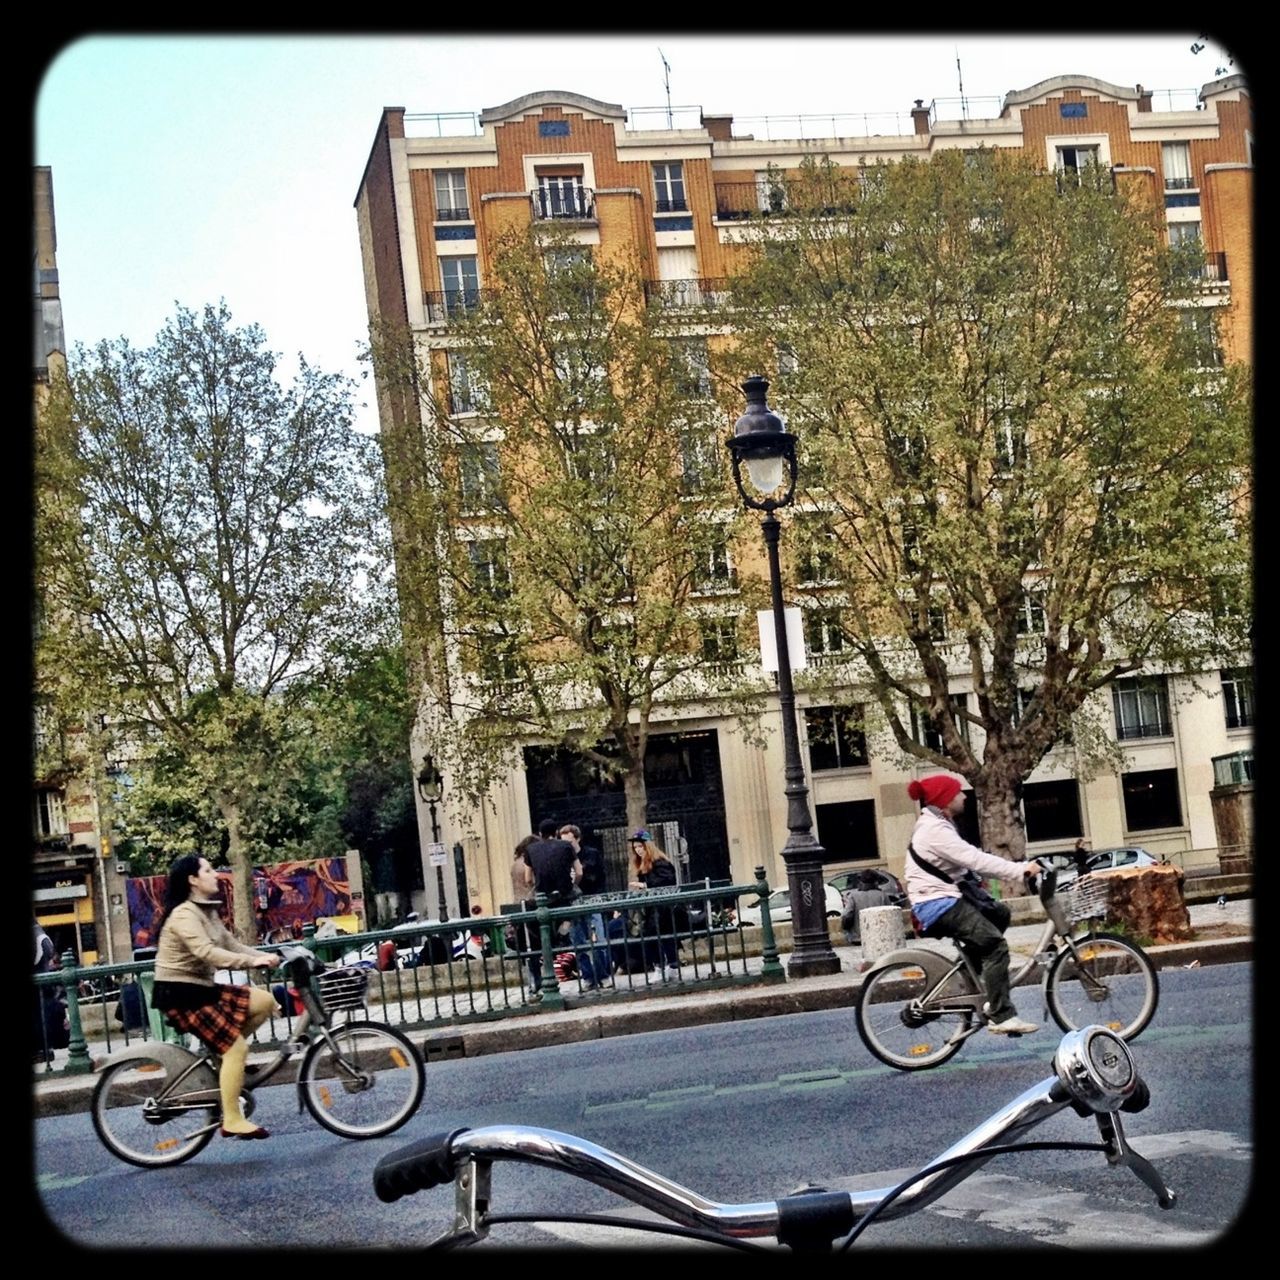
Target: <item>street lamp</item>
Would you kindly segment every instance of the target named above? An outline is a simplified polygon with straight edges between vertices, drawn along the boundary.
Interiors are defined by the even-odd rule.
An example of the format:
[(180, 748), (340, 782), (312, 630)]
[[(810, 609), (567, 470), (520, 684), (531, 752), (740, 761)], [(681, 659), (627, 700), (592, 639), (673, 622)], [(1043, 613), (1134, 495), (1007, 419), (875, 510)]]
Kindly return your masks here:
[(443, 779), (431, 756), (426, 755), (416, 780), (419, 795), (428, 808), (431, 825), (433, 847), (431, 851), (431, 858), (435, 866), (438, 888), (439, 917), (442, 922), (448, 920), (445, 896), (445, 888), (442, 861), (435, 846), (439, 846), (439, 829), (437, 817), (437, 806), (442, 796)]
[[(840, 962), (830, 945), (825, 913), (825, 891), (822, 869), (824, 851), (812, 834), (812, 822), (798, 740), (794, 693), (782, 593), (778, 546), (781, 526), (774, 512), (792, 502), (797, 474), (796, 437), (784, 429), (783, 421), (766, 407), (767, 380), (756, 374), (741, 384), (747, 399), (747, 410), (738, 420), (727, 445), (731, 455), (735, 483), (747, 508), (765, 512), (761, 525), (767, 549), (778, 659), (779, 701), (782, 719), (789, 836), (781, 853), (786, 869), (792, 911), (793, 951), (788, 966), (789, 975), (802, 977), (839, 972)], [(741, 473), (745, 463), (750, 488)]]

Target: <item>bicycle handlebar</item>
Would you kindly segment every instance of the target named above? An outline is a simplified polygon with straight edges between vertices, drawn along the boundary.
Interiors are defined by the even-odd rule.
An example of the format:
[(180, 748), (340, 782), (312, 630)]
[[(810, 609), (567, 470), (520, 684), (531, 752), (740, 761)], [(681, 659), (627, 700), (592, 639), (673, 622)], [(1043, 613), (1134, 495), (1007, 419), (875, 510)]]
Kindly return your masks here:
[[(739, 1204), (715, 1202), (590, 1141), (552, 1130), (511, 1125), (456, 1129), (406, 1146), (379, 1161), (372, 1176), (375, 1193), (385, 1203), (456, 1180), (460, 1188), (486, 1184), (491, 1163), (502, 1160), (541, 1165), (584, 1179), (675, 1222), (729, 1239), (772, 1236), (791, 1245), (834, 1240), (883, 1204), (882, 1218), (905, 1216), (933, 1202), (1021, 1135), (1069, 1106), (1082, 1116), (1095, 1115), (1108, 1163), (1128, 1165), (1155, 1193), (1161, 1208), (1171, 1207), (1175, 1198), (1151, 1165), (1127, 1146), (1117, 1112), (1143, 1110), (1150, 1098), (1124, 1042), (1104, 1027), (1092, 1026), (1065, 1034), (1054, 1057), (1054, 1074), (1023, 1092), (922, 1168), (912, 1187), (846, 1192), (804, 1190), (774, 1201)], [(477, 1197), (473, 1189), (470, 1200), (459, 1194), (459, 1219), (439, 1244), (482, 1239), (487, 1231), (488, 1196)]]

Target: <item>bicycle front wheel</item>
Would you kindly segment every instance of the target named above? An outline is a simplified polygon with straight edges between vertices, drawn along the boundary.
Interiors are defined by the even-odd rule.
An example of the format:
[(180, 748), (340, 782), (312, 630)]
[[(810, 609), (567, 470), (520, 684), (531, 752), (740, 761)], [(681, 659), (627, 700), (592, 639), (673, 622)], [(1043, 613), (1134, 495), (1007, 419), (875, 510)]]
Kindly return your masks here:
[(1159, 989), (1156, 971), (1149, 957), (1139, 946), (1116, 934), (1090, 933), (1074, 940), (1075, 954), (1065, 946), (1052, 961), (1046, 977), (1046, 998), (1050, 1013), (1061, 1030), (1068, 1031), (1091, 1025), (1102, 1025), (1127, 1041), (1139, 1035), (1151, 1021), (1158, 1003)]
[(330, 1029), (329, 1038), (317, 1037), (304, 1057), (299, 1073), (303, 1102), (320, 1125), (341, 1136), (356, 1139), (379, 1137), (395, 1131), (411, 1117), (421, 1101), (425, 1085), (425, 1070), (420, 1056), (404, 1034), (381, 1023), (354, 1022)]
[(933, 981), (918, 963), (900, 962), (871, 973), (861, 988), (856, 1007), (856, 1020), (861, 1037), (872, 1054), (886, 1064), (902, 1070), (920, 1070), (940, 1065), (958, 1052), (975, 1015), (971, 1007), (946, 1008), (946, 1003), (973, 994), (972, 987), (962, 971), (949, 976), (939, 989), (933, 989)]
[(141, 1052), (138, 1057), (113, 1064), (103, 1071), (95, 1087), (91, 1103), (91, 1119), (97, 1135), (108, 1150), (126, 1162), (146, 1168), (174, 1165), (192, 1158), (210, 1142), (220, 1122), (217, 1075), (207, 1061), (200, 1061), (184, 1079), (176, 1079), (160, 1061)]

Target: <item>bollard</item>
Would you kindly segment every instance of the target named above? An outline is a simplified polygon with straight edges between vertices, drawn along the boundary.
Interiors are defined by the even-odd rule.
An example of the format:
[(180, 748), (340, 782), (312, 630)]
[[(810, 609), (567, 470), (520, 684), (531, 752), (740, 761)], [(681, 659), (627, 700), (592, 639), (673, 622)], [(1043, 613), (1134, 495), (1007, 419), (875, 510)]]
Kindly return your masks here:
[(903, 910), (896, 906), (865, 907), (859, 911), (858, 918), (861, 940), (863, 967), (902, 945), (904, 940)]

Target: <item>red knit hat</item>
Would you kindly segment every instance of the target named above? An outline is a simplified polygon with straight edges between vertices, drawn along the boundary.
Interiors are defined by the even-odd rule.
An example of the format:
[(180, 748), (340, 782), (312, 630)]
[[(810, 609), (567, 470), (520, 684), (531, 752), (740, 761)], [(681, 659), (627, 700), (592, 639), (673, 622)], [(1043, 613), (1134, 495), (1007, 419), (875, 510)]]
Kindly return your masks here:
[(944, 809), (962, 789), (962, 784), (953, 777), (943, 774), (937, 774), (922, 779), (909, 781), (907, 790), (909, 798)]

